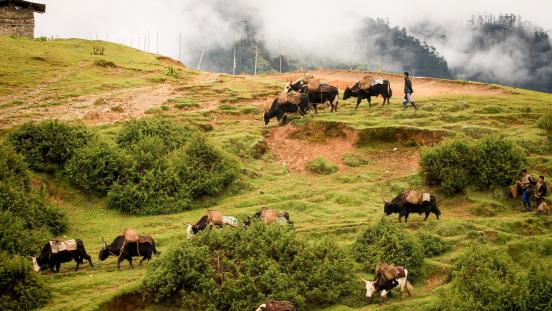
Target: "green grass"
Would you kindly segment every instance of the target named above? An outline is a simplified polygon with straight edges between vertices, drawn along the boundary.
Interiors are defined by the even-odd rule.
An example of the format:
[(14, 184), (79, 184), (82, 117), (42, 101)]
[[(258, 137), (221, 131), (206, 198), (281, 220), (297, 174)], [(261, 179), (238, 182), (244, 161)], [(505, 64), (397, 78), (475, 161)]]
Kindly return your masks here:
[[(269, 131), (262, 123), (262, 108), (253, 104), (279, 93), (282, 83), (265, 74), (256, 77), (209, 74), (178, 68), (178, 77), (164, 75), (168, 67), (153, 55), (111, 43), (77, 40), (38, 41), (0, 37), (0, 98), (28, 93), (37, 88), (43, 88), (41, 104), (53, 105), (75, 96), (101, 94), (111, 90), (169, 82), (175, 89), (174, 98), (148, 112), (200, 129), (217, 145), (241, 158), (243, 167), (241, 177), (220, 196), (200, 199), (201, 209), (163, 216), (128, 216), (106, 209), (105, 198), (83, 194), (71, 187), (61, 174), (34, 176), (46, 182), (49, 195), (67, 214), (70, 227), (65, 237), (82, 239), (95, 264), (93, 269), (86, 265), (77, 273), (73, 263), (64, 264), (59, 275), (42, 274), (42, 278), (53, 290), (53, 296), (45, 310), (95, 310), (115, 297), (138, 290), (148, 262), (131, 270), (125, 262), (121, 271), (116, 270), (114, 257), (100, 264), (97, 259), (103, 237), (109, 242), (125, 228), (133, 228), (155, 237), (162, 253), (177, 241), (186, 238), (185, 224), (197, 221), (207, 208), (214, 208), (239, 218), (250, 215), (265, 207), (289, 211), (298, 234), (311, 238), (329, 237), (347, 250), (361, 231), (384, 216), (382, 198), (389, 200), (402, 190), (410, 187), (433, 191), (423, 185), (419, 174), (401, 166), (391, 150), (397, 147), (399, 153), (415, 154), (430, 145), (452, 136), (478, 139), (492, 133), (503, 134), (519, 142), (528, 150), (532, 164), (530, 168), (534, 175), (552, 173), (551, 143), (537, 124), (542, 114), (552, 112), (552, 95), (516, 89), (505, 95), (467, 95), (418, 98), (419, 110), (401, 110), (398, 97), (391, 98), (391, 106), (370, 108), (364, 103), (355, 111), (355, 100), (340, 101), (339, 113), (322, 110), (317, 116), (294, 119), (293, 123), (304, 128), (296, 138), (322, 144), (330, 137), (339, 139), (345, 131), (354, 131), (360, 142), (342, 158), (345, 167), (330, 175), (316, 175), (291, 171), (263, 148), (264, 135)], [(452, 244), (452, 250), (425, 261), (426, 277), (442, 277), (445, 284), (426, 285), (425, 280), (416, 283), (414, 297), (400, 300), (396, 296), (380, 309), (375, 299), (371, 304), (366, 300), (362, 283), (340, 303), (324, 310), (420, 310), (435, 302), (435, 290), (445, 290), (457, 258), (473, 243), (482, 243), (506, 250), (520, 267), (531, 265), (537, 259), (548, 267), (552, 267), (552, 253), (538, 246), (551, 239), (552, 219), (519, 212), (522, 203), (506, 198), (505, 189), (483, 192), (469, 190), (464, 194), (448, 197), (436, 193), (443, 216), (438, 222), (433, 215), (425, 222), (416, 214), (411, 215), (406, 230), (419, 230), (441, 236)], [(120, 122), (93, 128), (104, 139), (112, 139), (120, 127)], [(25, 98), (0, 101), (0, 110), (27, 105)], [(90, 55), (93, 44), (106, 46), (104, 57)], [(101, 67), (94, 64), (97, 59), (113, 62), (117, 67)], [(366, 277), (373, 273), (354, 266), (355, 272)], [(102, 106), (107, 102), (102, 98), (95, 105)], [(213, 107), (203, 111), (190, 108)], [(396, 213), (388, 218), (396, 220)]]

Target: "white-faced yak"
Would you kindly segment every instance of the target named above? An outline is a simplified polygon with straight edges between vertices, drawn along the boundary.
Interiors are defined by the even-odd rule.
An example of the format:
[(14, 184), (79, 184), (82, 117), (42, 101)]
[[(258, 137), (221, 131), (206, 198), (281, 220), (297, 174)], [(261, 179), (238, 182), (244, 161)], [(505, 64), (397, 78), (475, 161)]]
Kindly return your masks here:
[(79, 265), (83, 263), (83, 259), (86, 259), (93, 268), (93, 264), (90, 257), (86, 252), (83, 242), (79, 239), (74, 240), (60, 241), (50, 241), (45, 244), (41, 251), (41, 254), (37, 257), (32, 256), (33, 266), (35, 272), (39, 272), (44, 266), (48, 266), (52, 272), (59, 272), (60, 264), (74, 260), (76, 263), (75, 271), (78, 271)]
[(405, 267), (398, 266), (393, 268), (397, 269), (396, 270), (396, 278), (390, 279), (386, 279), (384, 275), (381, 273), (376, 274), (376, 278), (374, 281), (370, 281), (360, 278), (365, 282), (366, 288), (366, 296), (369, 300), (376, 292), (381, 292), (380, 297), (380, 303), (384, 303), (387, 298), (387, 294), (393, 289), (398, 287), (400, 289), (401, 297), (405, 290), (406, 290), (409, 296), (411, 296), (412, 285), (408, 282), (408, 271)]
[(224, 216), (221, 212), (217, 211), (209, 210), (207, 214), (201, 217), (199, 221), (195, 224), (187, 224), (187, 237), (190, 239), (192, 236), (205, 229), (209, 226), (210, 227), (215, 226), (220, 228), (224, 225), (229, 225), (234, 227), (238, 227), (238, 218), (231, 216)]

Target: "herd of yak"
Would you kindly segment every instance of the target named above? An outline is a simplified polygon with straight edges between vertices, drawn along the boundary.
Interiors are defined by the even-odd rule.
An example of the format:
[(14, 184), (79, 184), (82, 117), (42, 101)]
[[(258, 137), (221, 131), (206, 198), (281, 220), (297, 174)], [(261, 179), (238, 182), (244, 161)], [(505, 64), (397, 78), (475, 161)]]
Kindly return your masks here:
[[(99, 260), (103, 261), (112, 256), (118, 257), (117, 266), (120, 270), (120, 263), (124, 260), (128, 260), (130, 267), (133, 268), (132, 257), (141, 257), (140, 262), (151, 259), (152, 255), (158, 254), (153, 237), (149, 236), (136, 234), (136, 238), (127, 238), (126, 232), (133, 229), (125, 229), (121, 235), (117, 236), (110, 245), (105, 242), (99, 254)], [(59, 272), (60, 264), (74, 259), (77, 265), (76, 272), (85, 259), (93, 266), (91, 258), (87, 253), (82, 240), (75, 239), (73, 249), (54, 250), (55, 244), (59, 241), (49, 241), (43, 247), (38, 257), (32, 257), (35, 271), (39, 272), (42, 268), (48, 267), (52, 272)], [(410, 213), (425, 214), (425, 221), (432, 212), (439, 219), (440, 212), (438, 208), (436, 198), (432, 195), (427, 194), (427, 199), (421, 195), (414, 202), (409, 199), (408, 194), (414, 191), (406, 191), (397, 196), (390, 202), (384, 201), (384, 214), (399, 213), (399, 223), (404, 216), (406, 222)], [(228, 225), (236, 227), (240, 226), (236, 217), (224, 215), (217, 211), (210, 210), (195, 224), (188, 224), (186, 230), (189, 238), (206, 228), (219, 227)], [(247, 217), (242, 220), (242, 227), (246, 228), (254, 221), (259, 221), (267, 225), (275, 223), (288, 225), (293, 228), (293, 224), (287, 211), (280, 211), (264, 208), (251, 217)]]
[[(121, 262), (127, 260), (131, 269), (133, 268), (133, 257), (140, 257), (140, 264), (145, 260), (150, 260), (153, 256), (161, 253), (157, 251), (155, 241), (152, 236), (138, 234), (137, 230), (125, 229), (122, 234), (116, 237), (113, 242), (109, 245), (104, 241), (98, 257), (101, 262), (112, 256), (117, 257), (117, 268), (121, 269)], [(280, 211), (264, 208), (251, 217), (246, 217), (240, 222), (236, 217), (224, 215), (218, 211), (210, 210), (194, 224), (187, 224), (186, 229), (189, 239), (202, 230), (228, 225), (234, 227), (241, 227), (246, 230), (255, 220), (266, 225), (276, 224), (294, 226), (287, 211)], [(85, 249), (83, 241), (79, 239), (60, 241), (56, 240), (48, 241), (43, 247), (38, 257), (32, 257), (35, 272), (47, 267), (54, 273), (59, 272), (61, 263), (72, 261), (76, 262), (75, 272), (86, 259), (93, 268), (92, 259)], [(384, 213), (388, 215), (399, 213), (399, 223), (403, 217), (406, 222), (410, 213), (426, 214), (424, 220), (433, 212), (438, 220), (441, 213), (438, 207), (435, 196), (425, 193), (408, 190), (396, 196), (391, 202), (384, 201)], [(371, 298), (374, 293), (380, 292), (381, 301), (385, 300), (388, 292), (393, 288), (397, 288), (402, 292), (407, 291), (410, 296), (410, 286), (407, 279), (408, 272), (406, 268), (390, 266), (391, 270), (396, 272), (396, 276), (389, 279), (377, 273), (374, 281), (363, 280), (366, 284), (366, 297)], [(295, 310), (292, 304), (286, 301), (273, 301), (269, 300), (257, 309), (262, 311), (283, 310)]]
[[(280, 124), (287, 122), (286, 113), (294, 112), (304, 115), (313, 108), (316, 114), (318, 104), (329, 104), (331, 113), (338, 110), (338, 89), (333, 86), (321, 83), (313, 87), (307, 79), (301, 78), (294, 82), (287, 83), (283, 92), (273, 102), (269, 110), (265, 112), (264, 117), (265, 124), (269, 123), (270, 119), (276, 117)], [(117, 268), (120, 269), (122, 261), (127, 260), (133, 269), (132, 257), (139, 257), (141, 263), (145, 260), (150, 260), (153, 255), (159, 254), (153, 237), (145, 235), (139, 235), (135, 230), (125, 229), (122, 234), (116, 237), (109, 246), (104, 240), (98, 257), (101, 262), (112, 256), (117, 257)], [(72, 261), (76, 262), (75, 272), (86, 259), (93, 268), (92, 258), (86, 252), (83, 241), (79, 239), (64, 241), (50, 240), (43, 247), (38, 257), (32, 257), (35, 272), (47, 267), (53, 272), (59, 272), (61, 263)], [(406, 222), (410, 213), (426, 214), (424, 220), (433, 212), (438, 220), (440, 215), (435, 196), (414, 191), (405, 191), (397, 196), (390, 202), (384, 201), (384, 214), (389, 215), (395, 213), (399, 213), (399, 223), (403, 217)], [(366, 99), (371, 107), (370, 97), (381, 95), (388, 104), (393, 93), (388, 80), (380, 80), (366, 85), (360, 81), (345, 90), (343, 98), (345, 100), (351, 97), (357, 97), (357, 108), (362, 100)], [(389, 290), (399, 287), (402, 293), (405, 289), (409, 292), (407, 277), (408, 271), (402, 267), (392, 267), (398, 275), (392, 279), (386, 279), (377, 274), (375, 281), (362, 280), (366, 282), (368, 299), (375, 292), (382, 292), (381, 297), (384, 298)], [(189, 240), (199, 232), (208, 228), (227, 226), (240, 227), (240, 222), (236, 217), (224, 215), (217, 211), (210, 210), (195, 224), (188, 224), (186, 228)], [(254, 221), (259, 221), (267, 225), (275, 223), (294, 227), (288, 212), (264, 208), (251, 217), (247, 217), (241, 221), (241, 227), (245, 229)], [(294, 310), (293, 305), (288, 302), (268, 301), (257, 310)], [(132, 238), (128, 237), (129, 232), (133, 232)]]
[[(264, 114), (264, 120), (265, 124), (269, 123), (270, 119), (276, 117), (279, 123), (283, 124), (287, 122), (287, 113), (298, 113), (303, 116), (313, 109), (317, 113), (317, 105), (322, 104), (327, 104), (330, 108), (330, 112), (337, 112), (339, 101), (338, 97), (339, 93), (337, 87), (322, 83), (318, 83), (314, 86), (308, 81), (314, 79), (302, 77), (294, 82), (287, 83), (281, 95), (273, 100), (271, 107)], [(357, 98), (356, 108), (357, 110), (362, 100), (366, 99), (371, 108), (371, 97), (381, 95), (383, 98), (383, 105), (388, 104), (392, 95), (392, 91), (389, 80), (383, 80), (360, 81), (355, 83), (351, 88), (347, 87), (344, 92), (343, 100), (353, 97)]]

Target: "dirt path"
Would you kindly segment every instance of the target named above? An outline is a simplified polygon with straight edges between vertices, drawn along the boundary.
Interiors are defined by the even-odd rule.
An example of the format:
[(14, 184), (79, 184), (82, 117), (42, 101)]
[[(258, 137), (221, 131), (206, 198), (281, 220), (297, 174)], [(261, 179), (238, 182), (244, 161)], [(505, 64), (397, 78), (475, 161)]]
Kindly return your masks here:
[[(487, 94), (492, 95), (509, 94), (508, 90), (493, 87), (487, 84), (472, 82), (467, 82), (438, 79), (432, 78), (414, 77), (413, 80), (414, 95), (420, 97), (438, 96), (447, 95), (466, 95), (471, 94), (476, 95)], [(389, 80), (395, 97), (402, 96), (404, 81), (402, 75), (371, 72), (340, 70), (315, 70), (306, 72), (320, 79), (324, 82), (336, 86), (340, 89), (344, 89), (348, 86), (352, 86), (366, 75), (369, 75), (375, 78), (381, 78)], [(295, 72), (294, 73), (276, 74), (270, 76), (273, 78), (283, 81), (296, 80), (304, 74)]]
[(89, 95), (73, 98), (60, 105), (40, 105), (34, 104), (3, 108), (0, 117), (0, 128), (8, 128), (24, 122), (32, 120), (36, 121), (51, 118), (57, 118), (63, 120), (82, 120), (86, 123), (95, 125), (109, 123), (129, 118), (142, 116), (145, 112), (151, 108), (160, 106), (168, 100), (174, 93), (172, 86), (168, 84), (112, 91), (95, 95)]

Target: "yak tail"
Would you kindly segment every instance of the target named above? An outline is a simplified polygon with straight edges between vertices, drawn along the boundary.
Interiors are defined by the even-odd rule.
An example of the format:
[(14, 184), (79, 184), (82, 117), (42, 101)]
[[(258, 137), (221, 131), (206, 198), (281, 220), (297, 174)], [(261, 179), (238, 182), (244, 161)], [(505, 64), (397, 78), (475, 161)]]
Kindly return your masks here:
[(389, 82), (388, 85), (388, 98), (391, 98), (392, 96), (392, 90)]

